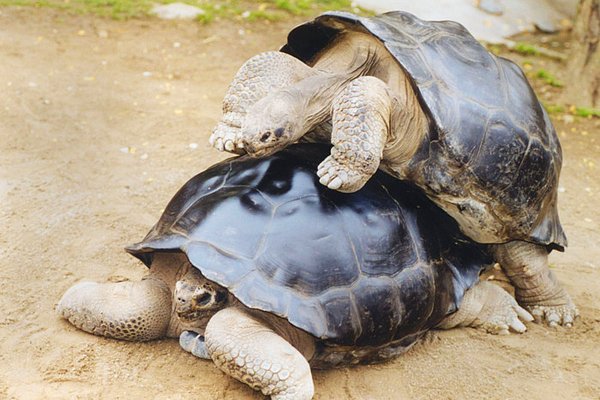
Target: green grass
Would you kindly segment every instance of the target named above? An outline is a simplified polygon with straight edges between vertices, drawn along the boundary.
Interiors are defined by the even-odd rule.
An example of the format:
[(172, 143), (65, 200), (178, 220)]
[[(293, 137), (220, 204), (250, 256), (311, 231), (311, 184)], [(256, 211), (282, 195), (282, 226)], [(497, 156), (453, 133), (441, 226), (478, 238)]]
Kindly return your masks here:
[(539, 69), (536, 74), (536, 77), (542, 80), (547, 84), (554, 87), (562, 87), (565, 85), (550, 73), (547, 71), (543, 69)]
[(0, 7), (7, 6), (42, 7), (59, 9), (74, 13), (90, 14), (117, 19), (143, 18), (150, 16), (150, 11), (154, 4), (166, 4), (178, 1), (204, 9), (205, 13), (197, 18), (200, 22), (208, 23), (216, 19), (239, 19), (251, 21), (260, 20), (274, 21), (297, 15), (310, 16), (326, 10), (344, 10), (357, 12), (361, 14), (369, 14), (368, 10), (352, 7), (351, 0), (264, 0), (260, 2), (247, 0), (0, 0)]
[(524, 55), (535, 56), (539, 55), (539, 52), (537, 48), (533, 45), (527, 43), (519, 42), (517, 43), (516, 43), (512, 49), (513, 50), (518, 53)]
[(544, 107), (548, 113), (549, 114), (560, 114), (565, 112), (566, 111), (565, 107), (561, 105), (549, 104), (544, 104)]
[(585, 107), (576, 107), (575, 110), (574, 114), (581, 117), (589, 118), (594, 117), (599, 117), (600, 119), (600, 109), (591, 108)]
[(585, 107), (572, 106), (568, 107), (558, 104), (543, 104), (546, 111), (550, 114), (561, 114), (568, 113), (572, 115), (584, 118), (600, 118), (600, 109)]

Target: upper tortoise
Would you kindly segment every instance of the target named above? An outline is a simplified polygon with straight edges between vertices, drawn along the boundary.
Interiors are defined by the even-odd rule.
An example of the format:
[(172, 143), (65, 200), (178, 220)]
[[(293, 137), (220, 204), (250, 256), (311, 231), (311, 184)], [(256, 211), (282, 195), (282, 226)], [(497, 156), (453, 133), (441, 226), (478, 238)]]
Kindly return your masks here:
[(494, 245), (494, 254), (515, 286), (517, 300), (551, 325), (571, 325), (579, 313), (548, 267), (547, 255), (553, 249), (563, 250), (567, 243), (557, 212), (557, 188), (562, 159), (561, 148), (551, 122), (519, 67), (510, 61), (491, 54), (472, 37), (462, 25), (448, 21), (424, 21), (406, 12), (392, 12), (369, 18), (341, 12), (329, 12), (292, 30), (280, 52), (268, 52), (255, 56), (244, 64), (234, 78), (224, 99), (222, 119), (209, 140), (217, 149), (249, 154), (260, 158), (299, 140), (332, 141), (331, 153), (319, 166), (317, 173), (322, 184), (339, 191), (352, 192), (363, 186), (379, 167), (397, 178), (414, 182), (432, 200), (458, 222), (462, 231), (473, 240)]
[(328, 149), (323, 146), (303, 144), (259, 160), (244, 156), (219, 163), (191, 179), (172, 199), (158, 222), (143, 240), (127, 249), (150, 267), (150, 273), (140, 282), (99, 283), (82, 282), (69, 289), (58, 304), (58, 312), (79, 328), (98, 335), (129, 340), (148, 340), (164, 337), (179, 337), (181, 346), (196, 356), (212, 359), (220, 369), (277, 400), (310, 400), (314, 390), (310, 369), (384, 360), (402, 353), (432, 327), (479, 326), (493, 331), (526, 330), (519, 318), (529, 322), (532, 318), (507, 292), (494, 284), (479, 281), (479, 273), (489, 260), (486, 247), (466, 239), (457, 228), (456, 223), (415, 188), (379, 172), (362, 190), (351, 194), (338, 193), (320, 185), (314, 172)]

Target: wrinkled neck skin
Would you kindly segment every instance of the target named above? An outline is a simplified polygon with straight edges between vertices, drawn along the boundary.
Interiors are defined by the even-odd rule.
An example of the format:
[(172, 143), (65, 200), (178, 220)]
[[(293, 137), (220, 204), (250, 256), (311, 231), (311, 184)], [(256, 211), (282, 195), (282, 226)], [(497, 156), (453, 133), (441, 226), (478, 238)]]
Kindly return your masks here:
[(298, 93), (304, 100), (303, 114), (305, 118), (301, 128), (302, 134), (296, 134), (298, 138), (331, 118), (331, 104), (349, 82), (361, 76), (370, 75), (375, 76), (386, 74), (387, 68), (381, 65), (384, 57), (391, 58), (387, 52), (379, 42), (367, 34), (356, 32), (348, 32), (341, 35), (318, 54), (311, 63), (316, 74), (302, 81), (298, 86), (302, 86), (302, 93)]
[(171, 316), (165, 336), (169, 338), (179, 338), (180, 334), (185, 330), (193, 331), (202, 334), (210, 317), (214, 312), (209, 316), (203, 316), (197, 319), (192, 320), (182, 319), (176, 311), (176, 297), (175, 289), (177, 282), (183, 279), (188, 275), (192, 273), (195, 269), (189, 262), (186, 256), (181, 253), (155, 253), (153, 263), (151, 268), (153, 269), (152, 273), (143, 279), (158, 279), (164, 282), (172, 290), (171, 301)]

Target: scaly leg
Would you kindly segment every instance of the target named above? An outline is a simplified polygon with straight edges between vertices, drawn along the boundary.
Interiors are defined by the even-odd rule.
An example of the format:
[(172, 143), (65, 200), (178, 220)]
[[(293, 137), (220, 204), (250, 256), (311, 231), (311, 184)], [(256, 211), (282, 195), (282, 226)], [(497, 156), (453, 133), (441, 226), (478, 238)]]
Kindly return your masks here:
[(270, 51), (254, 56), (245, 63), (236, 74), (225, 96), (223, 103), (223, 117), (214, 130), (209, 140), (210, 144), (220, 151), (226, 150), (240, 154), (244, 152), (240, 129), (247, 113), (252, 105), (272, 91), (288, 86), (312, 74), (312, 69), (297, 59), (282, 52)]
[(488, 282), (483, 281), (466, 291), (461, 304), (458, 310), (444, 319), (437, 327), (443, 329), (448, 329), (460, 326), (468, 326), (483, 329), (490, 333), (497, 334), (507, 334), (510, 328), (519, 333), (526, 332), (526, 327), (521, 321), (533, 321), (533, 317), (525, 310), (518, 305), (514, 298), (503, 289), (498, 286)]
[(385, 144), (388, 138), (392, 108), (392, 99), (386, 84), (382, 81), (374, 77), (366, 76), (357, 78), (347, 85), (333, 103), (332, 122), (333, 126), (331, 155), (319, 165), (317, 173), (320, 178), (320, 182), (331, 189), (343, 192), (354, 192), (360, 189), (377, 170), (381, 161)]
[(96, 335), (131, 341), (146, 341), (164, 337), (167, 333), (171, 317), (171, 293), (168, 287), (163, 281), (153, 278), (148, 278), (138, 282), (99, 283), (91, 282), (82, 282), (75, 285), (65, 292), (57, 307), (57, 312), (64, 318), (80, 329)]
[(305, 357), (293, 346), (263, 321), (251, 315), (244, 310), (235, 308), (229, 308), (217, 312), (209, 321), (205, 331), (205, 341), (208, 352), (214, 362), (223, 372), (261, 392), (275, 400), (296, 400), (311, 399), (314, 392), (313, 383), (309, 364)]
[(526, 242), (514, 241), (504, 244), (495, 246), (496, 261), (500, 263), (505, 272), (515, 287), (515, 296), (518, 302), (532, 313), (538, 322), (544, 320), (551, 326), (563, 325), (569, 327), (579, 315), (579, 311), (567, 293), (558, 282), (555, 276), (548, 266), (548, 253), (546, 247)]

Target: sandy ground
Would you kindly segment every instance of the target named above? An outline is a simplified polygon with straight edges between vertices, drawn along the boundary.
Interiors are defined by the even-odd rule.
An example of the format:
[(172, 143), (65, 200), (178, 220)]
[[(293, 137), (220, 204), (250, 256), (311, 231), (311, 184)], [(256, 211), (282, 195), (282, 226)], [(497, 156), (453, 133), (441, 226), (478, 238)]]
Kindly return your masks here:
[[(277, 49), (294, 20), (271, 25), (201, 24), (148, 21), (119, 22), (66, 15), (47, 10), (22, 10), (2, 8), (0, 18), (0, 398), (13, 399), (257, 399), (263, 397), (219, 372), (214, 366), (182, 351), (174, 339), (140, 344), (102, 339), (79, 331), (57, 317), (53, 307), (67, 288), (79, 280), (138, 279), (146, 273), (145, 267), (121, 250), (124, 245), (141, 239), (161, 213), (161, 209), (185, 180), (225, 156), (207, 147), (208, 134), (220, 115), (220, 102), (231, 77), (244, 60), (262, 50)], [(435, 332), (405, 355), (387, 364), (314, 373), (317, 399), (600, 399), (600, 212), (597, 207), (600, 190), (600, 132), (598, 120), (577, 120), (571, 123), (556, 120), (565, 153), (560, 199), (561, 216), (571, 244), (566, 253), (552, 253), (551, 265), (580, 308), (582, 316), (574, 328), (554, 330), (532, 324), (524, 335), (493, 336), (471, 329)]]

